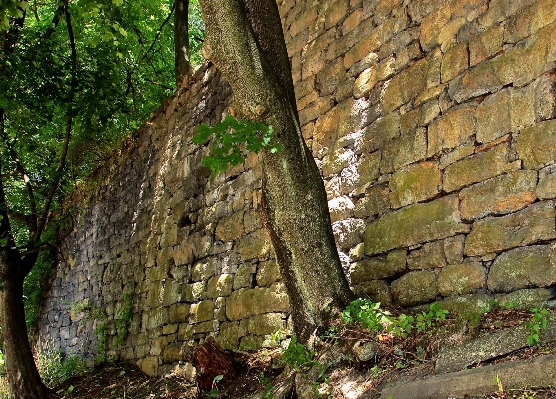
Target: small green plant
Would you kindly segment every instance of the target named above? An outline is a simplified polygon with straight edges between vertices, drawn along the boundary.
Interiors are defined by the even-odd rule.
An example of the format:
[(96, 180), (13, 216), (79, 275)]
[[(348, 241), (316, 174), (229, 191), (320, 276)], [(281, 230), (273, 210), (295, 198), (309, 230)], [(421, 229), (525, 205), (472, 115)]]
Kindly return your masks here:
[(204, 158), (202, 162), (203, 166), (210, 168), (213, 175), (223, 172), (231, 166), (237, 165), (243, 163), (248, 152), (253, 152), (257, 153), (266, 146), (271, 153), (275, 153), (282, 150), (282, 145), (276, 143), (271, 144), (273, 134), (273, 130), (272, 126), (268, 126), (263, 123), (244, 120), (238, 120), (231, 115), (227, 115), (224, 120), (215, 124), (211, 127), (205, 122), (196, 127), (198, 132), (192, 138), (193, 143), (201, 145), (207, 142), (211, 136), (215, 136), (210, 146), (211, 155)]
[(314, 363), (313, 359), (316, 353), (314, 350), (306, 348), (305, 346), (298, 342), (296, 338), (293, 336), (287, 348), (284, 352), (282, 356), (282, 361), (288, 364), (296, 370), (299, 371), (304, 368), (311, 367)]
[(133, 302), (131, 294), (124, 294), (122, 300), (118, 309), (116, 313), (115, 321), (116, 325), (116, 335), (114, 339), (114, 344), (119, 347), (123, 342), (128, 333), (129, 326), (131, 322), (133, 314)]
[(218, 375), (214, 377), (211, 390), (208, 394), (207, 397), (208, 399), (212, 399), (220, 397), (221, 395), (220, 391), (218, 390), (217, 383), (218, 382), (222, 380), (224, 376), (222, 375)]
[(450, 312), (449, 311), (441, 308), (439, 304), (435, 302), (429, 306), (429, 312), (423, 312), (416, 317), (416, 327), (418, 332), (422, 332), (429, 328), (435, 327), (437, 323), (446, 319), (446, 315)]
[(35, 349), (35, 363), (43, 381), (48, 387), (54, 387), (65, 381), (70, 377), (82, 375), (88, 370), (82, 358), (75, 356), (68, 357), (60, 350), (55, 350), (46, 345), (46, 347), (42, 349), (38, 348)]
[(367, 299), (358, 299), (351, 302), (348, 306), (342, 313), (342, 320), (346, 323), (361, 322), (362, 326), (370, 330), (372, 334), (377, 334), (385, 331), (392, 334), (395, 337), (401, 337), (405, 338), (413, 329), (416, 326), (418, 332), (422, 332), (429, 328), (434, 327), (437, 323), (446, 319), (446, 315), (450, 312), (441, 308), (438, 303), (430, 304), (428, 312), (423, 312), (415, 317), (404, 314), (395, 317), (389, 312), (380, 308), (380, 303), (374, 303)]
[(275, 386), (269, 383), (270, 379), (263, 374), (265, 373), (260, 373), (259, 376), (259, 381), (264, 387), (263, 395), (263, 399), (274, 399), (273, 391), (275, 390)]
[(540, 341), (540, 336), (545, 332), (550, 318), (550, 314), (548, 310), (542, 307), (540, 308), (532, 308), (531, 311), (533, 315), (530, 321), (526, 324), (526, 328), (529, 332), (527, 339), (528, 345), (533, 346), (538, 346)]
[(374, 303), (367, 299), (363, 299), (359, 298), (351, 302), (342, 313), (342, 320), (346, 323), (361, 322), (362, 326), (370, 330), (374, 334), (381, 332), (385, 329), (385, 326), (392, 323), (391, 313), (380, 308), (380, 303)]
[(412, 332), (413, 326), (414, 318), (404, 314), (400, 314), (397, 319), (393, 319), (393, 322), (387, 327), (387, 331), (391, 332), (395, 337), (400, 336), (406, 338), (408, 334)]

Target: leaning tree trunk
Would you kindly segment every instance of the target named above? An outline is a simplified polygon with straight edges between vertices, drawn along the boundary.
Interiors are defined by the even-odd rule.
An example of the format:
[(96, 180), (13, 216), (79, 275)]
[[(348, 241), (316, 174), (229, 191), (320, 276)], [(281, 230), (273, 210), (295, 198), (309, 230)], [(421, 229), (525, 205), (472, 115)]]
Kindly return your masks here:
[(215, 63), (232, 87), (236, 104), (240, 107), (239, 112), (273, 126), (275, 138), (283, 147), (282, 151), (274, 154), (265, 151), (263, 155), (264, 171), (262, 220), (269, 232), (290, 300), (295, 334), (301, 342), (307, 342), (316, 331), (327, 327), (333, 318), (354, 298), (343, 272), (333, 236), (324, 185), (313, 157), (302, 137), (296, 104), (290, 66), (284, 39), (278, 8), (275, 0), (200, 0), (206, 27), (205, 55)]

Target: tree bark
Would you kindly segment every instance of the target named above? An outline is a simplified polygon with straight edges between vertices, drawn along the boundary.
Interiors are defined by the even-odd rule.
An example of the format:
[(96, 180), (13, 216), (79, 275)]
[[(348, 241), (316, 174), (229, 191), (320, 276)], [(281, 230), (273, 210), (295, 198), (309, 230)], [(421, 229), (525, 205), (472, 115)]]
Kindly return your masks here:
[(200, 0), (206, 27), (206, 38), (204, 52), (216, 65), (231, 85), (234, 93), (234, 101), (241, 107), (240, 112), (274, 127), (275, 138), (283, 147), (283, 151), (273, 154), (267, 151), (263, 153), (264, 172), (262, 218), (265, 226), (269, 232), (290, 300), (295, 335), (302, 342), (307, 342), (316, 331), (325, 329), (354, 297), (343, 272), (333, 236), (324, 185), (314, 159), (303, 138), (301, 132), (289, 62), (276, 0)]
[(190, 53), (188, 31), (188, 10), (189, 0), (175, 0), (174, 29), (175, 57), (175, 75), (176, 85), (178, 88), (183, 84), (185, 79), (191, 74), (190, 59)]
[[(29, 273), (37, 258), (37, 253), (31, 254), (22, 259), (19, 252), (15, 247), (15, 242), (11, 230), (6, 204), (2, 178), (0, 176), (0, 242), (4, 248), (0, 252), (0, 324), (2, 328), (2, 348), (5, 358), (5, 367), (13, 398), (45, 399), (47, 390), (42, 382), (35, 364), (28, 338), (25, 317), (23, 293), (23, 285), (25, 276)], [(0, 115), (1, 127), (4, 127), (4, 111), (0, 109)]]

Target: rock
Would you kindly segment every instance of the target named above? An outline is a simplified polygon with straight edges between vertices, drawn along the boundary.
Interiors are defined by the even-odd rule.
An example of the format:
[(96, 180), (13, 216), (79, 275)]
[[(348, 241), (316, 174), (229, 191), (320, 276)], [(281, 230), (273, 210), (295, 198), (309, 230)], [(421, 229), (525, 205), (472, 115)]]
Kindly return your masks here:
[(377, 343), (373, 341), (358, 341), (353, 345), (352, 349), (354, 353), (358, 360), (362, 362), (366, 362), (371, 360), (376, 357), (379, 351), (379, 347)]
[(518, 248), (503, 253), (497, 257), (491, 266), (487, 281), (489, 290), (496, 292), (510, 292), (515, 290), (532, 286), (541, 287), (546, 287), (556, 283), (556, 260), (554, 256), (554, 250), (551, 245), (535, 245), (531, 246)]
[(411, 205), (394, 212), (387, 214), (380, 219), (369, 224), (365, 232), (365, 250), (368, 255), (384, 252), (394, 248), (405, 247), (428, 241), (432, 241), (455, 235), (466, 230), (465, 226), (461, 224), (458, 206), (458, 200), (456, 196), (448, 196), (427, 203)]
[(394, 304), (400, 306), (411, 306), (434, 301), (438, 293), (438, 285), (435, 273), (428, 271), (414, 271), (406, 274), (400, 278), (392, 282), (391, 289)]

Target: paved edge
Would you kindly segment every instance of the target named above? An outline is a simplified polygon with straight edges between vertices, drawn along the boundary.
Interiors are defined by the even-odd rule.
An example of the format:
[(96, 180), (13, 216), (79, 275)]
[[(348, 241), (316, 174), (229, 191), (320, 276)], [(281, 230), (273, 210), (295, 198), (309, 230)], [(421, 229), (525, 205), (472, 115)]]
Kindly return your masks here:
[(473, 395), (480, 396), (493, 394), (499, 391), (498, 381), (502, 384), (503, 390), (514, 389), (524, 389), (536, 387), (547, 387), (556, 385), (556, 355), (549, 355), (530, 359), (513, 361), (456, 372), (438, 375), (407, 383), (402, 383), (386, 386), (381, 393), (381, 399), (433, 399), (462, 398), (466, 395)]

